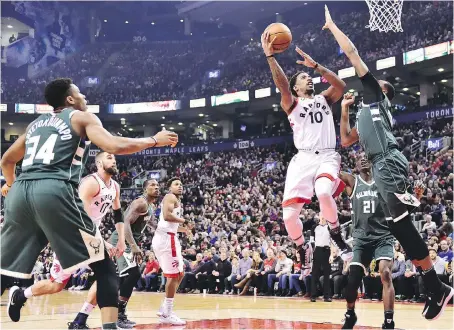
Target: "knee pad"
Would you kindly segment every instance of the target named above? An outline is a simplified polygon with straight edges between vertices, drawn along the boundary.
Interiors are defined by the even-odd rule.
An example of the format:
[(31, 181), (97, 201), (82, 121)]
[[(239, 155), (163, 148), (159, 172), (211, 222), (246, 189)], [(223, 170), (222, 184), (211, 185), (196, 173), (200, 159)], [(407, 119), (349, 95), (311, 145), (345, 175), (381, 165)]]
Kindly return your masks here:
[(139, 279), (140, 277), (140, 273), (138, 268), (137, 266), (128, 270), (128, 274), (125, 278), (123, 283), (120, 286), (120, 296), (126, 298), (130, 298), (132, 294), (134, 287)]
[(334, 186), (334, 182), (329, 179), (330, 178), (324, 177), (318, 177), (320, 178), (316, 179), (314, 187), (316, 195), (319, 200), (322, 199), (331, 199), (333, 194)]
[(400, 243), (410, 260), (422, 260), (428, 256), (429, 254), (427, 246), (424, 242), (417, 230), (413, 224), (409, 215), (396, 222), (390, 220), (388, 223), (392, 233)]
[(299, 246), (304, 243), (303, 225), (299, 217), (302, 208), (304, 204), (298, 203), (299, 204), (294, 204), (283, 207), (283, 218), (286, 229), (289, 237)]
[(350, 265), (350, 268), (348, 278), (348, 283), (344, 291), (344, 295), (348, 303), (352, 303), (356, 301), (357, 297), (357, 291), (359, 287), (361, 284), (362, 279), (364, 275), (364, 269), (362, 266), (354, 264), (355, 265)]
[(118, 284), (115, 266), (113, 262), (105, 252), (105, 258), (102, 260), (94, 263), (90, 265), (95, 275), (97, 282), (97, 290), (96, 297), (98, 304), (100, 308), (109, 307), (118, 307)]

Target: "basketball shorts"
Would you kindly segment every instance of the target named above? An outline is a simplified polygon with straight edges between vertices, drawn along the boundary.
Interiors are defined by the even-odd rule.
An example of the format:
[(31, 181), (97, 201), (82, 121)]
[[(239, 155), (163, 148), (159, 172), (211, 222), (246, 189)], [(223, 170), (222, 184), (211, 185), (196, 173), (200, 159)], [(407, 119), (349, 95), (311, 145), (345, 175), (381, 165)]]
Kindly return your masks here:
[[(122, 256), (117, 258), (116, 259), (119, 277), (124, 277), (128, 275), (128, 270), (138, 266), (134, 258), (134, 256), (129, 245), (127, 243), (127, 246)], [(113, 246), (116, 246), (118, 242), (118, 235), (116, 231), (113, 231), (115, 232), (111, 235), (109, 243), (110, 242)]]
[(421, 204), (414, 196), (409, 193), (411, 187), (408, 180), (408, 162), (404, 155), (396, 149), (392, 149), (385, 154), (375, 158), (372, 164), (372, 172), (378, 192), (378, 196), (387, 221), (398, 221), (402, 219)]
[(387, 260), (392, 261), (394, 257), (394, 238), (391, 236), (383, 238), (370, 242), (368, 242), (356, 239), (353, 240), (353, 257), (352, 261), (349, 265), (357, 265), (362, 267), (366, 274), (366, 270), (370, 265), (371, 262), (374, 258), (377, 262), (380, 260)]
[[(340, 168), (341, 158), (339, 154), (332, 149), (327, 151), (322, 151), (317, 154), (312, 151), (299, 151), (292, 159), (289, 164), (286, 177), (283, 202), (282, 205), (285, 206), (297, 203), (310, 203), (314, 193), (314, 185), (317, 178), (326, 177), (332, 180), (336, 186), (339, 185), (338, 175)], [(333, 194), (336, 193), (334, 189)]]
[(168, 233), (164, 232), (156, 231), (152, 241), (153, 252), (154, 252), (165, 277), (171, 278), (175, 278), (182, 274), (184, 265), (183, 259), (181, 251), (181, 246), (176, 233)]
[(52, 267), (50, 271), (50, 281), (62, 284), (67, 284), (72, 274), (73, 273), (70, 273), (64, 272), (59, 260), (57, 256), (54, 252)]
[(0, 239), (1, 255), (0, 274), (18, 278), (31, 278), (31, 273), (40, 252), (49, 242), (57, 255), (62, 269), (66, 273), (72, 273), (83, 265), (104, 259), (104, 242), (98, 229), (85, 211), (81, 200), (78, 196), (76, 187), (62, 180), (44, 179), (18, 181), (14, 183), (5, 200), (5, 220)]

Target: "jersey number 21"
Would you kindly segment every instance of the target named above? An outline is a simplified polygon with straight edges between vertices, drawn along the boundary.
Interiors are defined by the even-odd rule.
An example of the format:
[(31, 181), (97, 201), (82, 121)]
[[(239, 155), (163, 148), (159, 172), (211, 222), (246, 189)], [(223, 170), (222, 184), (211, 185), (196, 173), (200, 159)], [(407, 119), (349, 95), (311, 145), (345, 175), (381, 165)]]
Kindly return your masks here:
[(375, 201), (373, 200), (364, 200), (363, 203), (363, 213), (366, 214), (370, 214), (375, 212)]

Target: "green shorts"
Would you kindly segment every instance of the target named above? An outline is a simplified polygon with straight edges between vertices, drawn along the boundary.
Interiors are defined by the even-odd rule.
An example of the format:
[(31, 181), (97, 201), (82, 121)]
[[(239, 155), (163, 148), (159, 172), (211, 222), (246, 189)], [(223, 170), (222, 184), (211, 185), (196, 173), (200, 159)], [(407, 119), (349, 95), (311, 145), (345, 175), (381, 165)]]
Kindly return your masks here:
[(31, 278), (31, 273), (40, 252), (49, 242), (57, 255), (64, 272), (70, 273), (77, 270), (82, 264), (87, 264), (104, 259), (104, 242), (98, 229), (85, 211), (81, 200), (74, 186), (65, 181), (51, 179), (18, 181), (14, 183), (5, 200), (5, 220), (1, 235), (0, 244), (2, 253), (1, 257), (0, 272), (3, 275), (20, 278)]
[[(396, 149), (391, 149), (387, 154), (374, 157), (373, 161), (372, 170), (374, 180), (377, 187), (379, 200), (384, 212), (387, 221), (399, 221), (411, 212), (419, 203), (416, 198), (408, 193), (411, 188), (408, 178), (408, 162), (404, 155)], [(400, 199), (397, 195), (401, 195)]]
[(352, 261), (349, 265), (358, 265), (363, 267), (365, 273), (370, 264), (373, 259), (377, 260), (377, 262), (380, 260), (387, 260), (392, 261), (394, 257), (394, 237), (387, 237), (376, 241), (367, 243), (359, 240), (354, 239), (353, 244), (353, 257)]
[[(116, 258), (116, 262), (118, 270), (119, 277), (124, 277), (128, 275), (128, 270), (138, 266), (134, 258), (133, 254), (129, 245), (127, 243), (127, 246), (122, 256), (118, 258)], [(114, 232), (111, 236), (109, 243), (115, 246), (117, 246), (116, 245), (118, 241), (118, 236), (116, 231), (114, 231)]]

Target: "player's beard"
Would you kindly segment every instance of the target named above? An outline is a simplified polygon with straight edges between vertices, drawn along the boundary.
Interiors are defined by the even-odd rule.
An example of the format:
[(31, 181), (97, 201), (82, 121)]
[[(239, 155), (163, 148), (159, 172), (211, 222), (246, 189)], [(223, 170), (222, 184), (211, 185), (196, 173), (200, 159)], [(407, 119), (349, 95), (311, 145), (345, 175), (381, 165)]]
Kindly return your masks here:
[(106, 173), (113, 176), (118, 174), (118, 169), (114, 166), (107, 168), (103, 165), (103, 168)]

